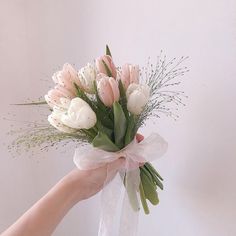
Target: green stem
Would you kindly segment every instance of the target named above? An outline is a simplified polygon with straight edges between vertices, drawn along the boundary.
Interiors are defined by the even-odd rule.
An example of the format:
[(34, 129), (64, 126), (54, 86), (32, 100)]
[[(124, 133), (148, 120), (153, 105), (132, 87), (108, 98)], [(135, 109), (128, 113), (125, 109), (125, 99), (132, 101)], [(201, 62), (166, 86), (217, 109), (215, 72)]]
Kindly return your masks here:
[(163, 181), (163, 179), (160, 175), (152, 165), (152, 164), (148, 162), (144, 164), (146, 165), (144, 166), (148, 167), (148, 169), (155, 173), (159, 179)]
[(139, 191), (140, 189), (140, 195), (141, 201), (145, 214), (149, 214), (150, 213), (146, 199), (146, 198), (143, 187), (142, 182), (140, 182)]

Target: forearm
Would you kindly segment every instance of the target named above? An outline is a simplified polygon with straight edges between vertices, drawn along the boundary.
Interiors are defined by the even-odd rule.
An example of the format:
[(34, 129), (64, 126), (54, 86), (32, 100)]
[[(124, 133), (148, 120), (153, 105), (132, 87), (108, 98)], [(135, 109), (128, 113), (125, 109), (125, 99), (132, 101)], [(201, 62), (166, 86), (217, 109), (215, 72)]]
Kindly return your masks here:
[(65, 177), (57, 184), (41, 199), (24, 214), (20, 219), (1, 235), (2, 236), (38, 236), (48, 236), (52, 234), (58, 224), (74, 204), (75, 204), (79, 201), (79, 197), (77, 192), (75, 188), (76, 187), (74, 183), (73, 177), (71, 177), (72, 173), (71, 173)]
[[(81, 170), (75, 169), (67, 175), (57, 184), (40, 200), (30, 209), (14, 224), (0, 236), (47, 236), (51, 235), (54, 230), (61, 220), (66, 214), (76, 203), (80, 201), (88, 198), (92, 196), (101, 190), (104, 184), (107, 179), (107, 169), (108, 165), (105, 165), (96, 169), (88, 170)], [(109, 169), (112, 170), (113, 176), (110, 176), (110, 180), (124, 164), (124, 158), (121, 158), (109, 164)]]

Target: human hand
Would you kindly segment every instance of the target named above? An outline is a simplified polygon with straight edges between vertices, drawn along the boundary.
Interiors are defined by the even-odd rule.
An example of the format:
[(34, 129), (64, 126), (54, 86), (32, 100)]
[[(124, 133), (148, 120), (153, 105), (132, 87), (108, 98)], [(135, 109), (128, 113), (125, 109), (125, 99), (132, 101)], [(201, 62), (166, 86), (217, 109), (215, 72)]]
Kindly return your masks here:
[[(109, 167), (109, 176), (110, 181), (125, 164), (125, 159), (121, 157), (117, 160), (102, 167), (91, 170), (82, 170), (76, 169), (72, 171), (61, 180), (44, 196), (37, 202), (9, 228), (1, 236), (19, 235), (32, 236), (30, 235), (41, 236), (47, 236), (52, 234), (58, 224), (68, 211), (78, 202), (84, 199), (91, 197), (102, 189), (105, 181), (107, 181), (107, 173)], [(144, 137), (137, 133), (136, 138), (138, 142), (142, 141)], [(140, 163), (141, 166), (144, 163)]]
[[(111, 173), (110, 177), (109, 175), (110, 180), (114, 178), (118, 171), (123, 167), (125, 163), (125, 159), (122, 157), (117, 160), (111, 163), (110, 163), (98, 168), (89, 170), (81, 170), (75, 169), (68, 174), (65, 178), (65, 180), (69, 182), (71, 187), (71, 190), (73, 194), (73, 201), (76, 203), (81, 200), (87, 199), (88, 198), (94, 195), (100, 191), (103, 187), (104, 186), (104, 182), (107, 181), (107, 173), (109, 168), (109, 173)], [(136, 138), (138, 142), (140, 142), (145, 138), (140, 134), (136, 134)]]

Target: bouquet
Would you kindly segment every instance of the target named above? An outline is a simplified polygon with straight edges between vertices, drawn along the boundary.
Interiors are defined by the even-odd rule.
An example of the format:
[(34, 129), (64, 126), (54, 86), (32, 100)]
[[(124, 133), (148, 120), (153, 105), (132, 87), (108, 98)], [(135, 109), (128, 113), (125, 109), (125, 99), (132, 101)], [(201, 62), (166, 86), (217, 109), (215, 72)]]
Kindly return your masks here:
[[(150, 162), (164, 154), (167, 148), (167, 142), (155, 132), (138, 144), (135, 138), (140, 127), (144, 125), (146, 120), (151, 117), (159, 117), (163, 113), (170, 116), (174, 116), (172, 110), (167, 106), (171, 103), (182, 104), (183, 92), (168, 90), (167, 87), (178, 85), (180, 81), (173, 82), (174, 78), (184, 75), (188, 68), (179, 66), (186, 58), (182, 57), (178, 60), (174, 59), (168, 62), (160, 56), (155, 66), (149, 63), (147, 67), (140, 69), (138, 65), (125, 64), (121, 67), (115, 67), (110, 49), (106, 45), (106, 54), (96, 59), (95, 63), (89, 64), (77, 71), (69, 64), (65, 64), (61, 71), (56, 72), (52, 78), (55, 85), (45, 96), (45, 100), (29, 103), (27, 105), (48, 105), (51, 112), (48, 117), (48, 123), (43, 125), (36, 125), (14, 141), (13, 146), (17, 148), (25, 144), (28, 149), (39, 145), (44, 149), (61, 143), (74, 141), (79, 145), (75, 152), (74, 161), (78, 168), (83, 169), (95, 168), (108, 163), (122, 157), (126, 160), (125, 168), (119, 172), (119, 177), (125, 189), (126, 199), (128, 204), (124, 205), (127, 209), (125, 215), (131, 216), (127, 211), (138, 212), (141, 204), (145, 213), (149, 214), (148, 200), (153, 205), (159, 204), (158, 191), (163, 189), (163, 179)], [(109, 195), (114, 189), (110, 188), (103, 204), (102, 222), (100, 226), (101, 235), (111, 235), (108, 230), (109, 218), (113, 213), (108, 201), (113, 201)], [(134, 235), (127, 229), (121, 235)]]

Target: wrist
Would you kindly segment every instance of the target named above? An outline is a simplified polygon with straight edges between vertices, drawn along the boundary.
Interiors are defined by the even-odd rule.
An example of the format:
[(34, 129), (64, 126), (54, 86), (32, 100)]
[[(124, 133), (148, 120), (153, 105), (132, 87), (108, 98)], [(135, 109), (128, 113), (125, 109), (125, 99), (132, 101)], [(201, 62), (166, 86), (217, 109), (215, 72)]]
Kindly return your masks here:
[(63, 185), (65, 190), (67, 193), (68, 199), (68, 203), (72, 206), (76, 204), (83, 199), (82, 196), (82, 192), (80, 186), (80, 181), (81, 183), (80, 176), (80, 171), (77, 169), (75, 169), (65, 176), (61, 181), (62, 185)]

